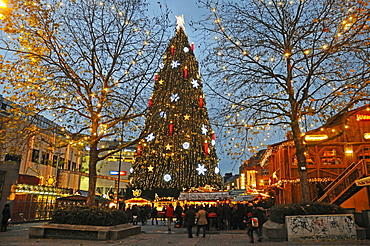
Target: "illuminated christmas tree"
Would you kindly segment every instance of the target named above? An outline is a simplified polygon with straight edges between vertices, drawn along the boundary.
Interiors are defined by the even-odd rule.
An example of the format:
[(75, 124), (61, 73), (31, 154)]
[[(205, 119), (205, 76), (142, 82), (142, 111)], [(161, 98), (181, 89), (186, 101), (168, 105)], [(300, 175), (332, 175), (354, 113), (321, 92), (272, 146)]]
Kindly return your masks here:
[(180, 190), (193, 187), (203, 187), (208, 185), (216, 189), (220, 188), (222, 179), (219, 173), (218, 160), (215, 150), (215, 135), (211, 128), (197, 62), (194, 55), (194, 44), (190, 45), (183, 24), (183, 17), (177, 17), (177, 30), (175, 35), (171, 40), (164, 56), (159, 72), (154, 78), (155, 82), (153, 93), (149, 101), (149, 106), (146, 119), (146, 129), (143, 133), (145, 137), (137, 147), (137, 156), (130, 177), (132, 188), (137, 188), (145, 190), (174, 188)]

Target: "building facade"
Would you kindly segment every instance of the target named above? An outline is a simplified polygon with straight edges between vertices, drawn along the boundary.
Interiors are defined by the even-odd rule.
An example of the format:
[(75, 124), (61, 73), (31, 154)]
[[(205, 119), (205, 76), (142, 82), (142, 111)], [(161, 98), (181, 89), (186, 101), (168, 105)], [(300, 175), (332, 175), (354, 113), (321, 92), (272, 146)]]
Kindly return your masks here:
[[(25, 119), (12, 123), (13, 118), (9, 111), (11, 105), (0, 96), (0, 129), (2, 137), (0, 141), (0, 206), (2, 207), (7, 203), (11, 204), (12, 218), (13, 222), (42, 220), (46, 220), (50, 219), (51, 213), (55, 208), (56, 198), (66, 196), (72, 194), (79, 189), (80, 179), (81, 152), (75, 146), (67, 145), (63, 147), (57, 148), (55, 143), (58, 138), (65, 138), (67, 134), (60, 132), (55, 124), (44, 117), (38, 116), (31, 119)], [(34, 129), (33, 133), (23, 129)], [(55, 130), (50, 131), (42, 130), (48, 128)]]
[[(358, 211), (370, 208), (369, 202), (370, 198), (369, 186), (357, 186), (356, 181), (369, 176), (370, 166), (370, 108), (365, 106), (334, 117), (323, 127), (306, 133), (305, 138), (305, 143), (307, 147), (306, 158), (307, 162), (306, 167), (310, 191), (310, 196), (312, 201), (320, 201), (337, 204), (347, 208), (354, 208)], [(298, 172), (298, 168), (293, 140), (287, 140), (268, 147), (261, 160), (261, 168), (269, 170), (270, 180), (270, 188), (273, 188), (276, 193), (276, 203), (300, 203), (300, 182)]]

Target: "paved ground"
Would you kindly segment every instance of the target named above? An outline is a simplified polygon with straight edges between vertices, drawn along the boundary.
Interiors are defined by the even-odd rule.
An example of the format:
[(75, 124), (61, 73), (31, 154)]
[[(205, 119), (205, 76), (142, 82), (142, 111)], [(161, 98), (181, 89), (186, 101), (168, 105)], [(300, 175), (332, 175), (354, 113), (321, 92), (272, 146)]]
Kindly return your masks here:
[[(15, 246), (27, 246), (31, 245), (44, 246), (86, 246), (109, 245), (148, 246), (165, 246), (169, 245), (180, 246), (240, 246), (251, 245), (251, 244), (245, 230), (225, 231), (217, 231), (213, 230), (209, 231), (205, 238), (201, 237), (188, 238), (186, 232), (186, 228), (173, 228), (170, 233), (167, 231), (167, 227), (164, 223), (157, 226), (148, 225), (142, 226), (142, 233), (125, 239), (114, 241), (93, 241), (87, 240), (55, 239), (28, 239), (28, 228), (31, 226), (45, 224), (43, 223), (27, 223), (25, 224), (16, 224), (9, 227), (7, 232), (0, 232), (0, 245)], [(259, 242), (252, 244), (258, 246), (271, 246), (275, 245), (280, 246), (290, 245), (294, 246), (305, 245), (314, 245), (318, 246), (323, 245), (370, 245), (370, 240), (350, 240), (348, 241), (334, 241), (298, 242)], [(192, 232), (196, 232), (194, 228)]]

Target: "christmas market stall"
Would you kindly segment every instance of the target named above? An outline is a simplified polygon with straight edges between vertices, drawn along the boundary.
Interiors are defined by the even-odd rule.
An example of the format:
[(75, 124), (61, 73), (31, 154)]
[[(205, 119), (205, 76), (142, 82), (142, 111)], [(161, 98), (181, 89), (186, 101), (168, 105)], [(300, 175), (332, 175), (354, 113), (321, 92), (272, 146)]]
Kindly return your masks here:
[[(83, 206), (86, 204), (88, 193), (87, 195), (87, 191), (83, 191), (79, 190), (75, 194), (71, 196), (61, 197), (56, 199), (56, 204), (57, 208), (63, 208), (77, 206)], [(95, 200), (95, 205), (99, 207), (104, 206), (108, 206), (111, 202), (111, 200), (101, 197), (103, 196), (96, 195)]]
[(151, 206), (152, 202), (153, 202), (152, 200), (140, 197), (135, 197), (127, 200), (125, 200), (125, 203), (126, 207), (132, 207), (134, 205), (140, 206), (147, 205)]
[(225, 202), (230, 200), (230, 196), (228, 191), (222, 191), (220, 192), (180, 192), (180, 197), (179, 195), (178, 201), (183, 204), (188, 204), (201, 205), (205, 204), (214, 205), (219, 202)]

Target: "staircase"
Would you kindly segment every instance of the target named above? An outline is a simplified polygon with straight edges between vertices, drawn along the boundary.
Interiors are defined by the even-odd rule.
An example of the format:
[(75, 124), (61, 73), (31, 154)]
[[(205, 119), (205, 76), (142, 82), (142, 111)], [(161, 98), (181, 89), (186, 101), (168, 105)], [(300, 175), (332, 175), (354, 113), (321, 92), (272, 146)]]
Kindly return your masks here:
[(363, 160), (353, 163), (349, 166), (333, 181), (324, 189), (324, 193), (321, 197), (317, 199), (318, 202), (322, 202), (340, 205), (341, 204), (356, 193), (364, 187), (362, 186), (357, 186), (355, 182), (357, 180), (364, 177), (369, 176), (369, 168), (367, 163)]

